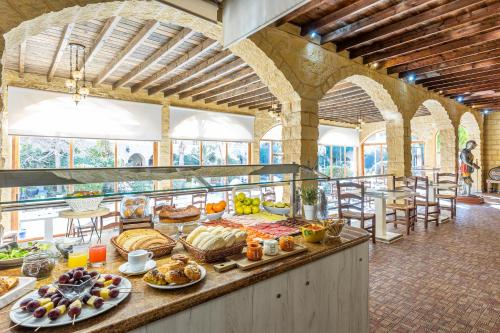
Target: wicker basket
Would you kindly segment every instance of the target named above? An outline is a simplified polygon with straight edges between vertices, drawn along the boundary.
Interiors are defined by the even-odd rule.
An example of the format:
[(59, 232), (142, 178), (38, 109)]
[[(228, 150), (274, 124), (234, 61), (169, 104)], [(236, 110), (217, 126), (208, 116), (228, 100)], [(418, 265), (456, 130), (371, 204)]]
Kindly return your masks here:
[(101, 195), (100, 197), (80, 198), (69, 199), (65, 199), (66, 202), (72, 210), (76, 212), (93, 211), (98, 209), (101, 202), (102, 202), (103, 198)]
[(216, 250), (201, 250), (193, 246), (185, 241), (185, 237), (180, 237), (179, 242), (183, 245), (185, 250), (197, 261), (208, 263), (218, 262), (223, 261), (228, 257), (233, 255), (240, 254), (245, 246), (246, 246), (246, 242), (242, 242), (229, 247)]
[[(157, 232), (167, 238), (168, 242), (166, 245), (165, 245), (149, 248), (147, 250), (152, 252), (153, 254), (153, 258), (157, 258), (165, 256), (171, 253), (176, 244), (176, 241), (167, 235), (160, 232), (160, 231), (156, 230)], [(111, 242), (112, 244), (123, 258), (128, 261), (128, 251), (122, 248), (116, 241), (117, 236), (115, 236), (111, 238)]]

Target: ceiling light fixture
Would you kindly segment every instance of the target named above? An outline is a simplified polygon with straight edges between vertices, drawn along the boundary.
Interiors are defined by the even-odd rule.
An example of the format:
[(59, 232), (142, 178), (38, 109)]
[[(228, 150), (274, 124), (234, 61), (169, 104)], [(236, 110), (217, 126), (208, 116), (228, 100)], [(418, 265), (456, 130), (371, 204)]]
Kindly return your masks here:
[(408, 82), (413, 83), (416, 79), (416, 75), (412, 73), (413, 74), (409, 74), (407, 77)]
[(312, 31), (310, 35), (312, 39), (313, 38), (315, 38), (319, 35), (314, 31)]
[(459, 96), (455, 99), (460, 103), (463, 102), (464, 98), (463, 96)]
[(70, 43), (70, 56), (69, 77), (66, 81), (65, 84), (68, 89), (69, 93), (73, 94), (73, 100), (77, 106), (82, 99), (85, 99), (89, 94), (89, 90), (86, 86), (86, 70), (85, 65), (86, 59), (85, 46), (78, 44), (74, 43)]
[(483, 112), (484, 116), (485, 115), (489, 114), (490, 110), (488, 109), (484, 109)]

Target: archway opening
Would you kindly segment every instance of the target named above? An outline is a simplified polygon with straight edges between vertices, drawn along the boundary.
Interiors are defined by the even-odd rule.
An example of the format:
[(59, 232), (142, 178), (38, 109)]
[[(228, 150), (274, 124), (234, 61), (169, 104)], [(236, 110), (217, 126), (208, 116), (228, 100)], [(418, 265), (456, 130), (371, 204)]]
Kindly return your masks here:
[[(483, 168), (482, 157), (481, 130), (478, 122), (474, 116), (471, 112), (465, 112), (460, 119), (460, 124), (458, 132), (459, 146), (460, 144), (459, 151), (460, 151), (464, 148), (467, 141), (472, 140), (476, 142), (477, 146), (472, 152), (474, 156), (474, 162)], [(481, 192), (483, 187), (483, 177), (482, 173), (488, 171), (479, 169), (475, 171), (472, 177), (474, 182), (472, 186), (472, 192)]]

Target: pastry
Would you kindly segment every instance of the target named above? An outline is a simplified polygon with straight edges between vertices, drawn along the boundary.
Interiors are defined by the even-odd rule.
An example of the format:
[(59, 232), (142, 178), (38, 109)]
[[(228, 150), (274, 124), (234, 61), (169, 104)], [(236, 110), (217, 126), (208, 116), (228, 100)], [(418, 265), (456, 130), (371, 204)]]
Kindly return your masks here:
[(132, 230), (128, 230), (119, 235), (115, 240), (118, 245), (126, 251), (129, 251), (141, 249), (151, 249), (155, 247), (162, 246), (169, 244), (170, 240), (166, 237), (157, 231), (153, 229), (136, 229)]
[(189, 257), (183, 254), (175, 254), (171, 256), (171, 260), (177, 260), (182, 262), (186, 264), (188, 263), (189, 259)]
[(160, 273), (158, 269), (153, 269), (145, 274), (143, 278), (144, 281), (152, 284), (161, 285), (166, 285), (168, 284), (165, 278), (164, 274)]
[(195, 228), (187, 237), (186, 242), (201, 250), (216, 250), (232, 246), (233, 244), (244, 242), (248, 234), (244, 231), (236, 228), (225, 228), (221, 226), (213, 227), (202, 227)]
[(179, 223), (186, 222), (195, 221), (199, 219), (201, 213), (200, 209), (192, 205), (190, 205), (184, 208), (176, 208), (172, 206), (163, 206), (159, 213), (159, 218), (160, 222), (169, 223)]
[(124, 210), (123, 215), (124, 218), (131, 218), (133, 216), (134, 212), (135, 211), (131, 208), (128, 208)]
[(184, 270), (180, 270), (171, 270), (165, 273), (165, 280), (170, 284), (184, 284), (190, 282), (190, 279), (184, 274)]
[(124, 204), (126, 207), (133, 206), (134, 204), (134, 200), (132, 199), (129, 199), (125, 200)]
[(187, 242), (191, 244), (196, 237), (202, 232), (207, 230), (207, 227), (203, 226), (200, 226), (196, 228), (187, 236), (186, 241)]
[(186, 265), (187, 264), (179, 260), (170, 260), (170, 261), (163, 265), (158, 268), (158, 269), (161, 273), (165, 274), (169, 271), (174, 270), (183, 270)]
[(201, 271), (197, 265), (195, 264), (188, 264), (184, 269), (184, 273), (191, 281), (195, 281), (201, 278)]
[(144, 217), (144, 215), (145, 211), (143, 206), (140, 206), (136, 208), (134, 212), (135, 216), (139, 218)]
[(18, 283), (18, 278), (16, 277), (7, 277), (3, 276), (1, 277), (0, 278), (0, 296), (4, 295), (6, 293), (10, 290), (14, 288)]

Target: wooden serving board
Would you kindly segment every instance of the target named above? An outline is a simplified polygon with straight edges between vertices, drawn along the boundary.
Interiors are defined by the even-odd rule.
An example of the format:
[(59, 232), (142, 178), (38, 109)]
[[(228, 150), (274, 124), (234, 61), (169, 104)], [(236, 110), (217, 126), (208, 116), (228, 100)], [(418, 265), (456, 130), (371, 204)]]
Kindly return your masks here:
[(246, 252), (246, 248), (244, 248), (242, 254), (240, 254), (228, 257), (226, 262), (213, 265), (214, 269), (218, 272), (224, 272), (230, 270), (234, 268), (239, 268), (242, 270), (248, 270), (257, 267), (291, 256), (307, 251), (307, 247), (297, 244), (295, 244), (294, 250), (290, 251), (285, 251), (279, 250), (278, 254), (274, 256), (269, 256), (264, 254), (261, 260), (257, 261), (252, 261), (248, 260), (245, 254)]

